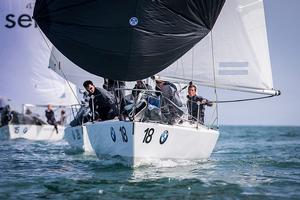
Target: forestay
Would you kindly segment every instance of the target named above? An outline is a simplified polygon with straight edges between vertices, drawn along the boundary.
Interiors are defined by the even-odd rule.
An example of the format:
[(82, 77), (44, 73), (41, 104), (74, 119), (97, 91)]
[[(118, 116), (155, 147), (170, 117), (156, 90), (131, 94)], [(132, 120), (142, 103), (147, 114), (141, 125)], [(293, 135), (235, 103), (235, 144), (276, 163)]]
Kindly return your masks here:
[(192, 80), (202, 85), (211, 86), (215, 86), (221, 88), (260, 93), (275, 94), (278, 92), (273, 90), (273, 84), (267, 37), (264, 9), (263, 1), (257, 0), (228, 0), (225, 4), (215, 25), (212, 32), (187, 53), (160, 74), (165, 78), (171, 80), (184, 80), (188, 81)]

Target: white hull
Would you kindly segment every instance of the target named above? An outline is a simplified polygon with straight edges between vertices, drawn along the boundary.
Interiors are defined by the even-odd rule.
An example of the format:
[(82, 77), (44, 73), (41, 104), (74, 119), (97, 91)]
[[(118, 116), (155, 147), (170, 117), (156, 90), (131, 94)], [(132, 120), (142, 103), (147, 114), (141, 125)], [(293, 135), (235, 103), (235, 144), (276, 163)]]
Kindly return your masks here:
[(128, 164), (134, 166), (141, 164), (144, 160), (159, 159), (172, 159), (195, 160), (201, 160), (209, 158), (214, 148), (220, 132), (202, 126), (197, 129), (194, 127), (164, 125), (155, 123), (130, 122), (116, 121), (105, 121), (78, 127), (69, 127), (65, 129), (65, 140), (74, 148), (89, 152), (95, 152), (98, 157), (101, 158), (108, 156), (120, 156), (130, 163)]
[(7, 126), (0, 127), (0, 140), (4, 140), (22, 138), (30, 140), (59, 140), (63, 139), (64, 131), (65, 127), (61, 126), (58, 126), (58, 134), (55, 129), (53, 125), (5, 125)]

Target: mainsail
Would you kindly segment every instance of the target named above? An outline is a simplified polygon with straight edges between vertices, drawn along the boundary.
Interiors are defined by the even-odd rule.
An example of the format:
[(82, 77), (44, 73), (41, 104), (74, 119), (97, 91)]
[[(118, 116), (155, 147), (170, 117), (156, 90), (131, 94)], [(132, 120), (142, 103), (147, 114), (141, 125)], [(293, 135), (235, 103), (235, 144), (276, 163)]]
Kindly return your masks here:
[(100, 76), (116, 80), (136, 80), (148, 77), (166, 68), (183, 55), (208, 34), (211, 30), (226, 0), (129, 0), (125, 1), (115, 0), (71, 0), (67, 1), (55, 0), (37, 0), (34, 12), (34, 18), (43, 32), (55, 46), (60, 51), (74, 63), (87, 71)]
[(268, 45), (263, 1), (259, 0), (228, 0), (225, 4), (215, 25), (211, 33), (177, 61), (160, 74), (168, 80), (180, 80), (193, 81), (202, 85), (250, 92), (277, 95), (278, 91), (273, 90), (273, 85), (271, 68)]
[(1, 72), (0, 79), (0, 95), (10, 98), (14, 105), (29, 104), (43, 104), (66, 105), (76, 104), (77, 101), (72, 92), (70, 86), (75, 90), (75, 86), (70, 83), (70, 85), (62, 78), (50, 69), (48, 68), (50, 55), (50, 51), (35, 23), (31, 17), (33, 13), (34, 1), (30, 0), (3, 0), (0, 2), (1, 12), (1, 25), (0, 42), (1, 46), (0, 51), (0, 58), (1, 62), (0, 67)]

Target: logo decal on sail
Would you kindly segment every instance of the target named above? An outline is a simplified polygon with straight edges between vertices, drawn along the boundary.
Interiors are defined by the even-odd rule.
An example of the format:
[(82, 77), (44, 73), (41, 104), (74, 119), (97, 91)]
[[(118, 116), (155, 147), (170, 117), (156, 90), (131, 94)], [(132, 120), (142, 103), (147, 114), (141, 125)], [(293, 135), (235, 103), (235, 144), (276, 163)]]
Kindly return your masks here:
[(115, 141), (116, 143), (116, 136), (115, 131), (113, 127), (110, 128), (111, 132), (111, 137), (114, 143)]
[(168, 135), (168, 131), (166, 130), (161, 134), (160, 138), (159, 142), (161, 143), (159, 144), (163, 144), (167, 141)]
[(129, 21), (130, 25), (132, 26), (136, 26), (138, 23), (138, 18), (136, 17), (131, 17)]

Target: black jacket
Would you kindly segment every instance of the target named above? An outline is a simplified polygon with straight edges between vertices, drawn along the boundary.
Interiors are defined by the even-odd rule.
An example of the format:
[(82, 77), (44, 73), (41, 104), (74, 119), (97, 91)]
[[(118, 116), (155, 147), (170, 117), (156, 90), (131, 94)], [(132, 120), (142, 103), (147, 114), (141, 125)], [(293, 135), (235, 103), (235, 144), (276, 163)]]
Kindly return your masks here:
[(55, 121), (55, 116), (53, 110), (47, 110), (49, 109), (45, 110), (45, 115), (47, 119), (47, 123), (53, 125), (54, 125), (56, 120)]
[(137, 97), (141, 91), (136, 90), (138, 91), (133, 90), (135, 89), (148, 90), (152, 90), (152, 87), (146, 83), (141, 85), (135, 84), (135, 85), (132, 92), (133, 97)]
[[(100, 107), (108, 107), (115, 103), (115, 98), (111, 93), (104, 89), (96, 87), (94, 93), (92, 94), (89, 94), (90, 98), (93, 94), (94, 95), (94, 100), (95, 104), (96, 104)], [(90, 101), (91, 103), (91, 100)]]
[(161, 93), (157, 92), (157, 96), (161, 95), (162, 92), (163, 96), (167, 98), (174, 103), (179, 107), (183, 106), (182, 105), (182, 103), (177, 91), (177, 87), (172, 83), (167, 81), (165, 81), (162, 86), (161, 88), (157, 86), (156, 85), (155, 90), (160, 91), (161, 91)]
[[(197, 102), (199, 101), (200, 102), (199, 109), (199, 122), (203, 124), (204, 123), (205, 107), (206, 106), (212, 106), (212, 102), (200, 96), (195, 95), (195, 96), (192, 97), (188, 96), (187, 97), (188, 100), (187, 101), (188, 113), (193, 117), (192, 120), (197, 121), (198, 111), (198, 106)], [(206, 100), (206, 102), (205, 104), (201, 103), (204, 100)]]
[[(102, 120), (107, 119), (107, 115), (110, 111), (112, 109), (116, 112), (115, 110), (117, 110), (115, 97), (111, 93), (104, 89), (96, 87), (95, 90), (96, 91), (92, 94), (89, 94), (90, 97), (94, 96), (94, 109), (99, 115), (99, 116)], [(90, 110), (93, 111), (93, 105), (92, 98), (90, 98), (89, 103)]]

